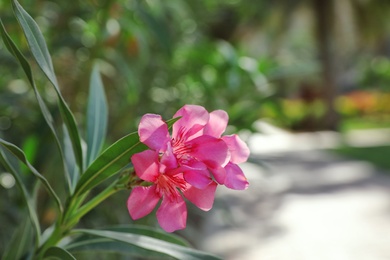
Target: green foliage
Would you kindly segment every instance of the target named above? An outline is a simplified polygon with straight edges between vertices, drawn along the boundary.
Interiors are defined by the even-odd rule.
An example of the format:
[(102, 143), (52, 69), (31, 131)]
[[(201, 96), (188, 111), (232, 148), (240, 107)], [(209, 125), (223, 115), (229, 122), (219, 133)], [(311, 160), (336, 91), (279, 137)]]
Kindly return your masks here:
[[(36, 204), (30, 199), (34, 197), (28, 192), (28, 191), (25, 184), (24, 183), (20, 174), (15, 168), (12, 163), (8, 160), (5, 152), (0, 147), (0, 161), (2, 166), (11, 174), (12, 174), (16, 181), (16, 183), (21, 192), (23, 196), (23, 199), (27, 206), (29, 218), (30, 218), (32, 226), (34, 230), (36, 243), (38, 244), (40, 240), (41, 231), (37, 213), (34, 206)], [(12, 246), (8, 246), (10, 247), (9, 252), (13, 252)], [(14, 244), (12, 243), (12, 241), (10, 245)], [(15, 253), (17, 254), (17, 250)]]
[(82, 155), (81, 142), (75, 120), (69, 108), (61, 94), (56, 76), (54, 70), (49, 52), (42, 34), (37, 24), (32, 18), (20, 5), (16, 0), (13, 0), (13, 9), (27, 40), (31, 52), (35, 60), (48, 79), (53, 85), (56, 91), (59, 101), (59, 107), (62, 114), (62, 118), (67, 128), (78, 165), (82, 172), (83, 166), (83, 160)]
[(87, 148), (88, 146), (87, 155), (87, 165), (88, 167), (97, 156), (103, 144), (107, 129), (108, 110), (103, 85), (98, 69), (97, 65), (95, 65), (91, 76), (89, 93), (90, 93), (88, 101), (87, 112)]
[[(63, 210), (61, 202), (56, 193), (53, 189), (50, 184), (44, 176), (42, 175), (30, 164), (22, 150), (11, 143), (8, 142), (4, 140), (0, 139), (0, 145), (1, 145), (6, 148), (18, 159), (28, 167), (31, 172), (45, 187), (49, 193), (55, 201), (57, 207), (60, 212)], [(8, 165), (9, 169), (12, 165)]]
[[(20, 64), (33, 90), (41, 112), (50, 131), (55, 140), (58, 154), (62, 163), (68, 188), (64, 198), (58, 195), (57, 190), (50, 182), (48, 176), (42, 174), (28, 159), (36, 159), (32, 154), (41, 147), (31, 142), (25, 142), (24, 146), (27, 150), (27, 155), (17, 146), (0, 137), (0, 162), (3, 168), (13, 176), (21, 192), (23, 201), (28, 209), (27, 217), (15, 232), (3, 254), (4, 259), (32, 258), (37, 259), (76, 259), (71, 251), (87, 251), (96, 250), (97, 245), (101, 250), (115, 251), (143, 257), (151, 254), (157, 257), (170, 257), (181, 259), (217, 259), (214, 256), (189, 248), (187, 243), (175, 236), (143, 227), (116, 227), (103, 230), (78, 229), (74, 228), (82, 217), (106, 199), (115, 193), (126, 188), (131, 188), (135, 183), (133, 171), (128, 169), (129, 159), (133, 154), (145, 150), (146, 146), (139, 142), (139, 138), (136, 132), (127, 135), (117, 141), (102, 152), (107, 126), (108, 109), (102, 80), (98, 68), (94, 66), (91, 76), (87, 109), (86, 130), (86, 154), (84, 154), (78, 125), (61, 92), (50, 54), (42, 33), (34, 19), (28, 14), (16, 0), (12, 0), (13, 10), (27, 41), (31, 56), (52, 86), (58, 101), (55, 108), (59, 113), (63, 124), (58, 124), (53, 118), (51, 109), (47, 106), (34, 75), (32, 62), (25, 57), (7, 32), (0, 19), (0, 29), (2, 38), (7, 48)], [(37, 210), (38, 203), (36, 193), (40, 187), (34, 183), (41, 183), (49, 195), (47, 199), (55, 204), (57, 211), (51, 227), (41, 232), (42, 223)], [(94, 188), (103, 183), (109, 178), (113, 182), (94, 196), (88, 197)], [(155, 26), (158, 22), (145, 14), (147, 19)], [(166, 121), (170, 127), (178, 118)], [(24, 172), (19, 169), (20, 162), (26, 166)], [(53, 173), (58, 174), (58, 166)], [(62, 133), (56, 129), (62, 127)], [(83, 234), (75, 238), (74, 234)], [(155, 35), (161, 37), (160, 32)], [(32, 185), (34, 190), (30, 191)]]
[[(220, 9), (236, 10), (240, 16), (246, 17), (239, 3), (228, 3), (221, 5), (214, 1), (200, 1), (196, 3), (179, 1), (159, 2), (135, 1), (119, 1), (74, 3), (70, 4), (63, 2), (42, 2), (38, 5), (27, 5), (35, 17), (39, 17), (50, 48), (58, 77), (66, 96), (72, 97), (69, 101), (71, 107), (75, 107), (78, 113), (84, 109), (77, 100), (83, 98), (85, 91), (76, 86), (84, 86), (88, 80), (86, 70), (92, 66), (91, 61), (98, 59), (102, 61), (100, 67), (104, 82), (111, 87), (107, 91), (108, 98), (116, 102), (110, 104), (110, 119), (113, 137), (123, 136), (123, 129), (134, 128), (137, 116), (149, 112), (158, 112), (166, 116), (171, 115), (175, 107), (179, 107), (186, 103), (204, 105), (208, 110), (225, 109), (230, 114), (230, 123), (239, 128), (251, 128), (252, 123), (262, 115), (258, 105), (273, 91), (266, 78), (275, 64), (270, 64), (269, 59), (265, 57), (251, 57), (239, 48), (236, 42), (216, 37), (210, 30), (219, 19)], [(46, 62), (44, 69), (51, 79), (50, 63)], [(42, 58), (40, 65), (47, 59)], [(263, 9), (255, 8), (258, 12)]]
[(73, 256), (66, 250), (62, 248), (58, 247), (51, 247), (46, 251), (44, 255), (44, 259), (51, 260), (74, 260), (77, 259)]
[(360, 79), (362, 87), (367, 89), (367, 88), (371, 89), (373, 88), (385, 91), (389, 91), (390, 81), (390, 60), (386, 57), (375, 57), (370, 59), (364, 59), (359, 63), (361, 63), (360, 67), (361, 72)]
[[(104, 237), (98, 237), (87, 234), (83, 234), (77, 236), (71, 243), (66, 246), (67, 249), (77, 255), (83, 252), (92, 251), (109, 254), (110, 253), (119, 252), (123, 254), (140, 257), (163, 259), (171, 259), (174, 257), (170, 257), (166, 254), (164, 254), (150, 250), (141, 246), (130, 243), (119, 241)], [(109, 228), (105, 228), (104, 230), (124, 233), (124, 234), (129, 233), (136, 235), (140, 235), (141, 240), (144, 236), (161, 240), (181, 246), (187, 247), (188, 243), (176, 235), (166, 233), (144, 226), (133, 226), (121, 226)]]
[(129, 161), (130, 156), (135, 153), (139, 152), (146, 149), (146, 146), (139, 141), (138, 133), (132, 133), (122, 138), (109, 147), (87, 168), (85, 172), (81, 177), (76, 187), (75, 194), (79, 195), (84, 193), (88, 191), (116, 173), (126, 165)]
[[(7, 48), (19, 62), (21, 65), (34, 91), (37, 100), (44, 118), (52, 133), (55, 138), (56, 144), (60, 151), (62, 156), (62, 150), (61, 146), (57, 132), (54, 127), (54, 124), (52, 116), (49, 110), (41, 96), (37, 88), (33, 77), (31, 68), (28, 62), (24, 56), (16, 46), (5, 30), (3, 23), (0, 18), (1, 27), (0, 27), (3, 40), (7, 47)], [(65, 176), (67, 176), (69, 187), (71, 187), (70, 179), (68, 173), (66, 166), (63, 160)], [(60, 157), (63, 158), (63, 156)]]
[(3, 260), (9, 260), (20, 259), (24, 257), (30, 253), (32, 253), (28, 251), (31, 249), (33, 240), (33, 232), (31, 223), (29, 219), (30, 218), (26, 218), (19, 226), (12, 236), (10, 241), (8, 244), (7, 248), (5, 249), (5, 253), (2, 257)]
[[(162, 240), (153, 238), (148, 236), (131, 234), (130, 233), (114, 231), (102, 230), (94, 230), (78, 229), (73, 232), (79, 233), (86, 234), (98, 237), (106, 238), (115, 241), (123, 242), (138, 247), (160, 253), (160, 254), (164, 255), (168, 255), (173, 257), (177, 259), (186, 259), (190, 260), (201, 259), (219, 259), (218, 257), (186, 247), (181, 246), (171, 243), (166, 242)], [(146, 251), (133, 252), (137, 255), (142, 257), (146, 257), (150, 254)]]

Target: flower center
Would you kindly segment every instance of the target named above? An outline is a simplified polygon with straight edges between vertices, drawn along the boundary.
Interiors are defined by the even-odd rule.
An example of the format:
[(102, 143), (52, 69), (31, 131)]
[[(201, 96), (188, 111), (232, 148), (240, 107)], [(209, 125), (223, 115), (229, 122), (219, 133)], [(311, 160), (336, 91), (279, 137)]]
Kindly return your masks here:
[(157, 189), (156, 191), (158, 192), (160, 196), (167, 196), (171, 201), (176, 200), (180, 195), (181, 197), (179, 190), (185, 190), (186, 188), (186, 183), (181, 174), (173, 175), (171, 175), (161, 174), (156, 181)]
[(190, 154), (192, 149), (192, 145), (184, 143), (178, 142), (176, 142), (172, 144), (173, 152), (177, 159), (188, 159), (192, 157), (188, 154)]

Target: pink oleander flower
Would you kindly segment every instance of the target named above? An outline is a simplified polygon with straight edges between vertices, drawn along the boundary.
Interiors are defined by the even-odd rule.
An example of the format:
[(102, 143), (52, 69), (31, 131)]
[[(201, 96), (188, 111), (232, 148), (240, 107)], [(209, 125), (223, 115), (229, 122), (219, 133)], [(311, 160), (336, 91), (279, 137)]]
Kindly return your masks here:
[(162, 154), (156, 151), (148, 150), (133, 155), (131, 159), (136, 173), (139, 178), (152, 184), (151, 186), (138, 186), (133, 189), (127, 201), (127, 205), (130, 216), (135, 220), (143, 217), (149, 214), (156, 206), (158, 202), (162, 199), (161, 204), (156, 213), (159, 224), (166, 232), (172, 232), (186, 227), (187, 209), (183, 196), (202, 210), (207, 211), (211, 209), (213, 204), (215, 191), (217, 186), (215, 182), (210, 181), (203, 189), (199, 189), (191, 185), (184, 179), (183, 174), (184, 169), (179, 166), (169, 146), (167, 151)]
[(228, 120), (227, 113), (221, 110), (217, 110), (210, 113), (203, 107), (195, 105), (185, 105), (175, 113), (174, 118), (181, 117), (172, 127), (172, 138), (169, 134), (167, 125), (162, 119), (160, 115), (151, 114), (147, 114), (143, 116), (140, 122), (138, 132), (140, 137), (140, 141), (156, 152), (164, 153), (170, 146), (183, 172), (184, 179), (189, 183), (195, 187), (201, 189), (207, 186), (214, 181), (210, 176), (209, 170), (215, 180), (220, 184), (224, 184), (226, 187), (239, 190), (247, 188), (248, 183), (242, 171), (237, 164), (246, 161), (249, 155), (249, 150), (245, 143), (236, 135), (226, 136), (220, 137), (226, 128)]
[(240, 139), (238, 135), (234, 134), (232, 135), (222, 136), (226, 129), (228, 122), (228, 115), (225, 111), (221, 110), (215, 110), (209, 114), (209, 120), (203, 130), (203, 134), (222, 139), (228, 147), (230, 155), (230, 160), (224, 168), (225, 173), (220, 174), (215, 176), (219, 184), (223, 184), (227, 187), (232, 189), (241, 190), (246, 189), (249, 184), (242, 170), (237, 164), (245, 162), (248, 158), (250, 153), (248, 146)]

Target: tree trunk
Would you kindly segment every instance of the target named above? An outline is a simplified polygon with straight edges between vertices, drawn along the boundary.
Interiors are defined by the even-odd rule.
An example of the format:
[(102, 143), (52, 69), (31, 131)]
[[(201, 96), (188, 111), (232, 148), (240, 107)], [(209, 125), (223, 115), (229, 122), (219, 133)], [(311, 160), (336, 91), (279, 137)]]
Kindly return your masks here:
[(316, 35), (317, 39), (318, 53), (322, 68), (323, 79), (321, 95), (326, 106), (326, 111), (323, 122), (323, 129), (337, 130), (339, 123), (339, 117), (335, 109), (334, 102), (338, 92), (337, 84), (338, 72), (337, 67), (338, 63), (336, 61), (337, 57), (335, 44), (332, 40), (334, 36), (334, 23), (335, 19), (334, 14), (334, 0), (312, 0), (315, 17), (316, 27)]

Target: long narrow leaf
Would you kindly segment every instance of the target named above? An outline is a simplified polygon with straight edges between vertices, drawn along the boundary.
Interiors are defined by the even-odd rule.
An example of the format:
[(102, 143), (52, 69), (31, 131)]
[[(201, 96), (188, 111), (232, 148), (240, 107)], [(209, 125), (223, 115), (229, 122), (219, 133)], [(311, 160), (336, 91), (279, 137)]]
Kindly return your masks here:
[(53, 118), (41, 96), (36, 86), (30, 66), (26, 59), (19, 49), (16, 46), (6, 31), (2, 22), (0, 18), (0, 31), (4, 42), (7, 48), (16, 59), (18, 60), (22, 67), (36, 96), (39, 105), (43, 116), (52, 133), (54, 137), (61, 156), (60, 156), (62, 161), (65, 175), (65, 178), (68, 182), (69, 190), (71, 190), (72, 185), (71, 185), (68, 171), (67, 166), (65, 163), (62, 149), (57, 132), (54, 126)]
[(65, 125), (67, 128), (72, 145), (76, 160), (77, 163), (81, 172), (83, 172), (84, 165), (82, 149), (81, 145), (81, 141), (77, 126), (73, 115), (66, 103), (63, 99), (61, 95), (59, 93), (59, 106)]
[(82, 233), (113, 240), (124, 242), (147, 250), (151, 250), (157, 252), (171, 256), (178, 259), (195, 260), (200, 260), (198, 259), (206, 260), (210, 260), (221, 259), (213, 255), (201, 251), (186, 247), (181, 246), (174, 244), (161, 240), (146, 236), (120, 232), (101, 230), (78, 229), (73, 231), (75, 233)]
[[(158, 239), (163, 240), (170, 243), (176, 244), (182, 246), (189, 247), (190, 245), (187, 241), (177, 235), (171, 233), (167, 233), (148, 226), (138, 225), (118, 225), (120, 226), (107, 227), (102, 229), (102, 230), (119, 232), (125, 233), (129, 233), (137, 235), (142, 235)], [(72, 244), (82, 242), (91, 237), (90, 235), (83, 235), (79, 237), (72, 241)]]
[(135, 257), (145, 258), (150, 259), (176, 259), (165, 254), (146, 249), (123, 242), (110, 239), (102, 238), (86, 238), (81, 241), (76, 242), (68, 245), (66, 247), (70, 252), (75, 253), (86, 253), (90, 252), (107, 253), (119, 253), (129, 255)]
[(63, 125), (64, 141), (64, 159), (69, 172), (68, 176), (70, 185), (70, 189), (71, 193), (73, 193), (80, 176), (79, 168), (77, 166), (73, 150), (72, 151), (72, 146), (71, 142), (67, 128)]
[(32, 53), (38, 64), (43, 71), (56, 88), (58, 88), (58, 84), (57, 79), (55, 75), (53, 66), (49, 52), (46, 43), (38, 26), (32, 18), (22, 7), (16, 0), (12, 2), (15, 14), (24, 32), (30, 47)]
[(88, 103), (87, 110), (87, 167), (96, 158), (100, 151), (104, 141), (107, 129), (108, 113), (107, 103), (103, 85), (99, 72), (97, 64), (95, 64), (91, 75), (89, 93)]
[(140, 152), (146, 149), (147, 147), (139, 141), (138, 134), (135, 132), (120, 139), (109, 147), (89, 166), (85, 172), (81, 177), (76, 187), (75, 193), (79, 195), (91, 189), (113, 175), (126, 165), (129, 161), (130, 157), (135, 153)]
[(81, 171), (83, 168), (83, 157), (80, 137), (74, 117), (68, 106), (62, 96), (54, 71), (51, 59), (43, 36), (37, 24), (32, 18), (22, 7), (17, 0), (12, 0), (13, 9), (17, 19), (22, 28), (33, 56), (42, 71), (53, 85), (59, 100), (59, 106), (63, 120), (68, 130), (77, 162)]
[(7, 171), (11, 174), (12, 174), (16, 181), (16, 183), (22, 193), (25, 203), (26, 201), (27, 208), (32, 225), (34, 229), (34, 231), (36, 239), (36, 243), (39, 244), (41, 231), (40, 227), (36, 210), (35, 210), (33, 202), (31, 200), (32, 197), (27, 190), (27, 189), (24, 184), (21, 177), (20, 178), (19, 173), (12, 165), (8, 160), (6, 155), (2, 148), (0, 148), (0, 162)]
[(167, 242), (187, 247), (191, 245), (187, 242), (187, 241), (180, 237), (174, 234), (161, 231), (151, 227), (139, 225), (120, 225), (122, 226), (117, 226), (104, 228), (104, 230), (119, 232), (129, 233), (147, 236), (166, 241)]
[(45, 252), (44, 257), (44, 259), (47, 260), (76, 260), (76, 258), (66, 250), (62, 248), (58, 247), (51, 247)]
[(39, 179), (48, 191), (49, 193), (54, 199), (57, 205), (59, 210), (62, 212), (62, 207), (61, 202), (57, 195), (45, 177), (43, 176), (30, 164), (22, 150), (20, 149), (16, 146), (0, 138), (0, 144), (6, 148), (17, 158), (27, 166), (33, 174), (35, 176)]

